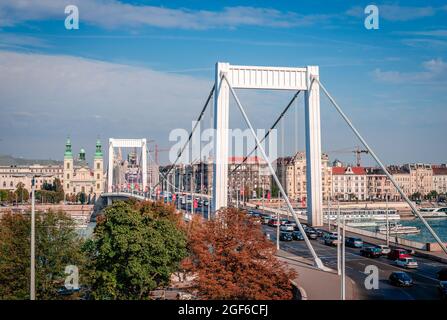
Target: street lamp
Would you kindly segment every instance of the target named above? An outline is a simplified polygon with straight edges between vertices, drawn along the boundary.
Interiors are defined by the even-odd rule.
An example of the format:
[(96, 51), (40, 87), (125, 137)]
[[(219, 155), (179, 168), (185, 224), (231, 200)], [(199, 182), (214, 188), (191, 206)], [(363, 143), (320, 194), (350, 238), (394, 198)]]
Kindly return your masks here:
[(31, 213), (31, 255), (30, 260), (31, 258), (30, 267), (30, 298), (31, 300), (35, 300), (35, 176), (33, 176), (32, 179), (32, 190)]

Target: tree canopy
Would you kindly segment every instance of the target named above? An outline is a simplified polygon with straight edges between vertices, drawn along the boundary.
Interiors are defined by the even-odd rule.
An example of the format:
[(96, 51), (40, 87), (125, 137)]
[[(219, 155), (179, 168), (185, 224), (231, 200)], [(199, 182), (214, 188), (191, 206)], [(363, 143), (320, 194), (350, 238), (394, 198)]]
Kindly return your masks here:
[(275, 246), (267, 240), (259, 225), (242, 211), (232, 208), (220, 210), (215, 219), (210, 221), (194, 221), (190, 229), (189, 240), (189, 247), (191, 256), (183, 261), (183, 266), (185, 270), (195, 275), (194, 288), (199, 298), (208, 299), (229, 299), (233, 300), (254, 299), (292, 299), (292, 286), (290, 280), (296, 275), (291, 271), (286, 269), (283, 265), (275, 256)]
[[(36, 234), (36, 299), (62, 299), (57, 291), (63, 284), (66, 276), (64, 268), (68, 265), (76, 265), (82, 271), (83, 259), (81, 248), (81, 242), (75, 231), (73, 220), (63, 212), (56, 212), (50, 211), (46, 213), (36, 213), (36, 222), (35, 226)], [(29, 299), (30, 267), (30, 232), (31, 228), (30, 215), (6, 213), (0, 220), (0, 299)]]
[(103, 217), (99, 220), (94, 233), (94, 239), (86, 243), (86, 250), (89, 255), (91, 263), (91, 293), (93, 299), (149, 299), (149, 293), (156, 288), (168, 285), (171, 274), (177, 270), (181, 261), (187, 254), (186, 247), (187, 243), (185, 234), (179, 226), (173, 208), (159, 203), (152, 203), (148, 202), (140, 203), (117, 202), (105, 209)]

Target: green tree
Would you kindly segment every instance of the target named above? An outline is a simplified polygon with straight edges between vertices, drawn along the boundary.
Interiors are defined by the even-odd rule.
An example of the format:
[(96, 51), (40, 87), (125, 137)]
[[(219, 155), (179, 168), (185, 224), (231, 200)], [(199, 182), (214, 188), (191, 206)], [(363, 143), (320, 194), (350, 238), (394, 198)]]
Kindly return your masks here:
[(24, 184), (20, 182), (20, 183), (17, 184), (17, 187), (15, 191), (15, 194), (18, 202), (25, 202), (29, 200), (29, 191), (25, 188)]
[(8, 195), (9, 191), (7, 190), (0, 190), (0, 200), (1, 202), (5, 202), (8, 201)]
[[(83, 255), (81, 249), (81, 242), (74, 228), (74, 221), (63, 212), (57, 212), (49, 211), (48, 213), (36, 213), (36, 299), (62, 299), (57, 291), (63, 284), (66, 276), (64, 272), (67, 265), (76, 265), (82, 272), (84, 263)], [(0, 299), (29, 299), (30, 265), (30, 215), (14, 214), (8, 213), (3, 215), (0, 222)]]
[(105, 209), (103, 217), (99, 220), (94, 233), (94, 238), (87, 243), (85, 247), (91, 262), (90, 266), (91, 274), (91, 296), (95, 299), (149, 299), (149, 292), (154, 289), (169, 284), (171, 274), (178, 270), (180, 261), (186, 256), (186, 236), (175, 221), (173, 208), (160, 204), (132, 204), (124, 202), (117, 202)]
[(79, 192), (76, 196), (76, 201), (82, 203), (80, 204), (85, 204), (87, 200), (87, 197), (85, 193), (83, 192)]
[(277, 198), (280, 193), (279, 189), (275, 181), (275, 180), (272, 179), (271, 186), (271, 197), (273, 198)]

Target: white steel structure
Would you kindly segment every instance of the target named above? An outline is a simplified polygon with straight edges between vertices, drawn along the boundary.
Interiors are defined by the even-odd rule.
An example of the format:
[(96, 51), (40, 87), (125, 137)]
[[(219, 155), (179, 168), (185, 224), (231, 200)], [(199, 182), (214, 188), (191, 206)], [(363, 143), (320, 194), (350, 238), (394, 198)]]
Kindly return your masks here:
[(114, 159), (114, 148), (141, 148), (141, 152), (142, 156), (141, 158), (142, 186), (143, 191), (146, 191), (147, 183), (147, 143), (146, 139), (119, 139), (109, 138), (109, 151), (108, 155), (109, 159), (108, 166), (108, 176), (107, 174), (108, 187), (107, 189), (109, 193), (113, 191), (113, 181)]
[[(215, 162), (213, 168), (213, 211), (227, 206), (228, 166), (228, 153), (229, 143), (228, 139), (229, 117), (229, 85), (235, 89), (257, 89), (305, 91), (305, 126), (306, 130), (307, 192), (307, 208), (308, 222), (313, 226), (323, 226), (322, 200), (321, 167), (320, 107), (320, 101), (319, 82), (310, 80), (319, 77), (319, 70), (317, 66), (310, 66), (302, 68), (274, 67), (248, 66), (240, 66), (217, 62), (216, 67), (214, 101), (214, 128), (216, 133), (215, 146)], [(222, 81), (224, 75), (227, 81)]]

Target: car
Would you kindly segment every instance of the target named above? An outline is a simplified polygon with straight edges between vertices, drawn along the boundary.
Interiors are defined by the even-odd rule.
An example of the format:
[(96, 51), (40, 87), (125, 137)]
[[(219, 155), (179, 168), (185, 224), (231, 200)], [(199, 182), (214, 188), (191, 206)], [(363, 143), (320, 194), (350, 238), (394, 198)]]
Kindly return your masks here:
[(437, 276), (438, 280), (443, 281), (447, 281), (447, 268), (443, 268), (437, 272)]
[(317, 234), (315, 230), (311, 228), (307, 228), (305, 231), (305, 232), (309, 239), (314, 240), (316, 240), (318, 238)]
[(414, 268), (412, 269), (418, 268), (418, 264), (416, 260), (413, 258), (400, 258), (395, 261), (395, 264), (400, 267), (407, 268)]
[(280, 223), (279, 222), (277, 219), (270, 219), (268, 222), (268, 226), (273, 227), (278, 227)]
[(361, 238), (355, 237), (346, 237), (346, 238), (345, 242), (346, 246), (356, 248), (361, 248), (363, 246), (363, 242)]
[(269, 222), (272, 218), (269, 216), (263, 216), (261, 219), (261, 223), (264, 224), (268, 224)]
[(447, 299), (447, 281), (440, 281), (438, 286), (438, 290), (440, 294), (442, 299)]
[(380, 248), (371, 246), (372, 247), (363, 247), (360, 251), (361, 255), (367, 257), (373, 258), (377, 258), (381, 256), (381, 250)]
[(413, 285), (413, 280), (410, 275), (409, 276), (406, 272), (400, 271), (395, 271), (397, 272), (392, 272), (389, 278), (390, 285), (391, 284), (395, 286), (406, 287), (414, 286)]
[(381, 255), (388, 255), (391, 251), (391, 249), (386, 245), (377, 245), (376, 247), (380, 249), (381, 251)]
[(341, 243), (338, 236), (329, 235), (325, 235), (324, 238), (324, 244), (327, 245), (331, 246), (335, 246)]
[(283, 231), (294, 231), (294, 225), (290, 224), (284, 224), (280, 226), (280, 230)]
[(294, 240), (303, 241), (304, 239), (304, 237), (300, 231), (293, 231), (292, 234), (292, 236)]
[(388, 259), (395, 260), (401, 259), (404, 258), (410, 258), (410, 256), (407, 250), (399, 248), (395, 248), (397, 249), (393, 249), (387, 254)]
[(286, 218), (280, 218), (280, 221), (281, 225), (287, 224), (288, 223), (288, 219)]
[(293, 239), (292, 232), (281, 232), (279, 237), (280, 241), (292, 241)]
[(323, 236), (325, 232), (324, 230), (320, 229), (315, 229), (316, 232), (318, 237), (323, 237)]

